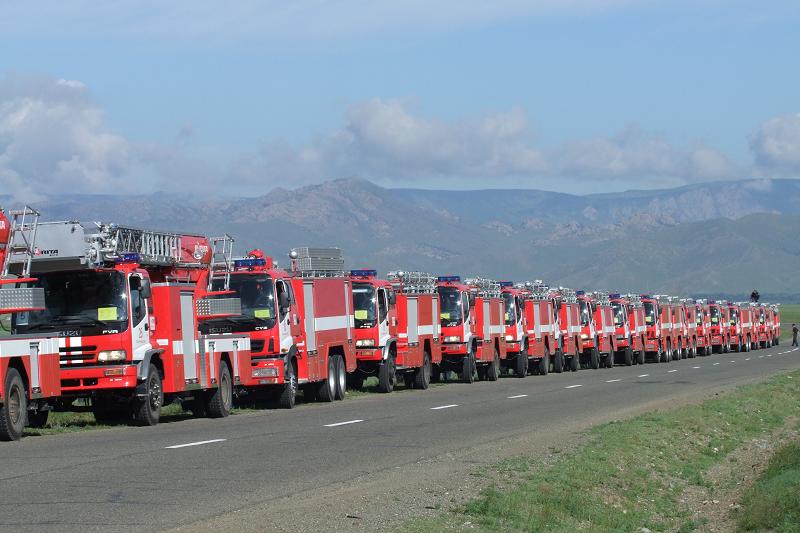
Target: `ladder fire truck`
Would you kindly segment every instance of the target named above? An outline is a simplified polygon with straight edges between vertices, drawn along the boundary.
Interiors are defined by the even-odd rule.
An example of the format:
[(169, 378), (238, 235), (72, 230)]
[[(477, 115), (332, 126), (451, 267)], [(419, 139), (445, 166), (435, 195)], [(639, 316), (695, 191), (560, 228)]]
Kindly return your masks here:
[(529, 344), (528, 356), (529, 360), (529, 368), (533, 373), (546, 376), (551, 369), (557, 373), (563, 372), (565, 367), (564, 353), (561, 347), (561, 332), (558, 322), (558, 317), (554, 299), (549, 288), (541, 279), (519, 285), (527, 288), (525, 311)]
[[(211, 298), (210, 277), (213, 271), (229, 267), (216, 248), (220, 242), (224, 251), (230, 238), (214, 239), (214, 245), (206, 237), (99, 223), (92, 229), (74, 221), (39, 223), (31, 270), (36, 279), (31, 285), (45, 290), (45, 310), (15, 314), (12, 323), (13, 333), (23, 335), (46, 333), (59, 336), (61, 397), (68, 406), (76, 398), (89, 398), (97, 420), (128, 419), (140, 425), (157, 425), (162, 406), (174, 401), (188, 402), (194, 412), (214, 417), (228, 416), (232, 403), (233, 384), (241, 369), (249, 366), (249, 338), (245, 335), (198, 335), (198, 321), (214, 317), (240, 314), (238, 298)], [(9, 263), (12, 269), (21, 265), (12, 259)]]
[(500, 375), (501, 367), (506, 365), (507, 355), (505, 337), (504, 314), (504, 303), (502, 298), (500, 285), (497, 281), (481, 278), (472, 278), (466, 280), (474, 297), (474, 310), (473, 336), (476, 340), (476, 348), (475, 357), (477, 374), (480, 380), (496, 381)]
[(712, 353), (728, 353), (730, 348), (730, 339), (729, 312), (726, 306), (714, 300), (709, 300), (708, 306), (710, 321), (710, 329)]
[[(584, 349), (590, 351), (590, 363), (594, 368), (594, 364), (591, 359), (593, 349), (596, 348), (601, 362), (606, 368), (613, 368), (615, 361), (615, 352), (619, 351), (615, 332), (613, 310), (608, 293), (600, 291), (595, 291), (588, 294), (584, 291), (578, 291), (577, 295), (582, 307), (581, 311), (582, 317), (582, 332), (581, 337), (584, 342)], [(583, 317), (585, 305), (591, 318), (588, 327)]]
[(529, 346), (526, 315), (525, 311), (526, 301), (529, 291), (521, 287), (515, 287), (512, 281), (501, 281), (502, 295), (504, 303), (505, 341), (507, 356), (505, 360), (506, 368), (514, 371), (515, 376), (522, 378), (528, 374), (528, 366)]
[[(60, 394), (60, 386), (58, 376), (58, 338), (54, 336), (28, 335), (10, 335), (8, 315), (29, 313), (44, 310), (44, 289), (27, 287), (34, 280), (30, 275), (30, 261), (33, 256), (39, 213), (28, 207), (21, 210), (10, 211), (12, 222), (0, 211), (0, 297), (0, 374), (0, 440), (16, 440), (22, 437), (25, 426), (41, 427), (46, 424), (51, 404)], [(20, 260), (22, 264), (17, 276), (9, 276), (8, 263), (12, 258)]]
[(427, 390), (430, 383), (433, 365), (439, 366), (441, 359), (441, 349), (439, 345), (439, 301), (436, 292), (436, 278), (426, 273), (398, 271), (389, 273), (386, 280), (378, 279), (376, 270), (351, 270), (350, 277), (352, 285), (355, 328), (356, 355), (358, 367), (349, 377), (351, 384), (360, 389), (366, 376), (374, 375), (378, 377), (378, 389), (382, 392), (392, 392), (398, 374), (402, 375), (406, 386)]
[(344, 260), (340, 249), (299, 247), (291, 250), (292, 273), (279, 268), (274, 261), (260, 250), (252, 250), (245, 258), (234, 259), (229, 288), (242, 300), (242, 317), (208, 321), (205, 325), (215, 331), (229, 331), (245, 333), (249, 336), (252, 356), (247, 369), (243, 371), (237, 384), (241, 392), (276, 394), (281, 408), (295, 407), (298, 390), (302, 388), (305, 400), (314, 399), (326, 402), (344, 399), (347, 387), (347, 374), (356, 371), (356, 359), (353, 335), (353, 297), (350, 278), (344, 271)]
[(557, 323), (560, 330), (560, 348), (565, 359), (565, 367), (575, 372), (581, 368), (581, 355), (583, 351), (581, 336), (580, 308), (575, 291), (565, 287), (560, 287), (552, 290), (551, 295), (554, 299), (558, 318)]

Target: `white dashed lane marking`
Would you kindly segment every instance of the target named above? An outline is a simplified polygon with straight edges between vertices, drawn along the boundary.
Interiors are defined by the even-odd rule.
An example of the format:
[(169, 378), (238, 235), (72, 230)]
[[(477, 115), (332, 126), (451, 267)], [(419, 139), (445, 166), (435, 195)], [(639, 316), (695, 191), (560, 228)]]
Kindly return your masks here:
[(607, 380), (606, 383), (610, 383), (619, 382), (622, 380), (620, 379), (613, 379), (611, 380)]
[(458, 404), (449, 404), (447, 405), (440, 406), (429, 408), (432, 410), (439, 410), (444, 409), (453, 408), (458, 406)]
[(183, 444), (168, 446), (164, 449), (177, 449), (182, 448), (202, 445), (226, 441), (228, 439), (213, 439), (211, 440), (200, 441)]
[(668, 373), (678, 372), (677, 371), (676, 369), (671, 369), (673, 370), (669, 370)]
[(570, 389), (584, 386), (580, 384), (577, 384), (575, 385), (566, 386), (565, 389)]
[(648, 374), (643, 374), (636, 377), (640, 378), (647, 377), (650, 375)]
[(526, 397), (529, 396), (526, 394), (518, 394), (520, 395), (516, 395), (507, 397), (507, 399), (514, 399)]
[(695, 369), (699, 369), (702, 367), (698, 366), (694, 366), (691, 368)]
[(354, 424), (363, 422), (365, 420), (359, 419), (354, 419), (356, 420), (352, 420), (340, 422), (329, 424), (324, 425), (324, 427), (336, 427), (346, 425)]
[(719, 364), (721, 363), (717, 362), (712, 364), (715, 366), (721, 365)]

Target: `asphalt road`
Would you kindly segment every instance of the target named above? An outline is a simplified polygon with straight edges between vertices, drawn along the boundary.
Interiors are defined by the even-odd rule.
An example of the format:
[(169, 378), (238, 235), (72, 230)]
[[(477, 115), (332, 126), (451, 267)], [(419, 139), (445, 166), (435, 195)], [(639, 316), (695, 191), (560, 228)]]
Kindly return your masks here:
[(783, 371), (800, 368), (800, 352), (781, 346), (748, 353), (721, 354), (677, 362), (515, 378), (466, 385), (456, 383), (420, 391), (396, 392), (389, 395), (372, 394), (333, 404), (306, 404), (292, 411), (268, 410), (234, 416), (221, 420), (195, 419), (162, 424), (153, 428), (127, 428), (27, 438), (20, 442), (0, 444), (0, 528), (19, 530), (154, 530), (178, 526), (341, 482), (381, 469), (390, 469), (451, 451), (485, 444), (545, 428), (554, 421), (619, 412), (655, 401), (667, 406), (675, 399), (724, 386), (748, 382)]

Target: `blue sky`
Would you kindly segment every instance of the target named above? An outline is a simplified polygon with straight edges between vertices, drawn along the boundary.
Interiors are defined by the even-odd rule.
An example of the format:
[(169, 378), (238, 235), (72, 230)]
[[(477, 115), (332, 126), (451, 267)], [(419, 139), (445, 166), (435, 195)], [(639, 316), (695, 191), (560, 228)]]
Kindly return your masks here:
[(293, 187), (340, 177), (364, 177), (384, 185), (408, 187), (528, 187), (577, 192), (663, 187), (708, 180), (800, 176), (800, 31), (800, 6), (797, 2), (584, 0), (421, 2), (390, 3), (322, 0), (212, 2), (208, 0), (161, 2), (150, 0), (4, 2), (0, 2), (0, 176), (12, 190), (32, 192), (37, 189), (99, 191), (180, 190), (188, 185), (202, 192), (223, 181), (229, 194), (261, 195), (276, 186)]

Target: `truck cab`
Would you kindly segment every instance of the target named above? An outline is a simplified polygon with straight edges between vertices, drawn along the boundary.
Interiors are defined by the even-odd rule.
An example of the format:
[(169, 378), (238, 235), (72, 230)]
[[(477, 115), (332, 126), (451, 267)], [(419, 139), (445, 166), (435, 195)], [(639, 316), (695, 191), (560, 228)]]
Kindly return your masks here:
[(441, 347), (441, 366), (444, 371), (454, 371), (459, 373), (463, 381), (472, 382), (476, 365), (475, 358), (477, 347), (473, 338), (474, 312), (475, 298), (471, 291), (469, 286), (462, 282), (460, 276), (450, 275), (437, 277), (437, 291), (440, 303), (440, 320), (442, 340)]
[(614, 333), (616, 340), (618, 351), (622, 353), (622, 358), (625, 365), (630, 367), (634, 362), (634, 335), (636, 326), (632, 314), (632, 308), (629, 300), (618, 293), (613, 293), (609, 295), (613, 314)]
[(726, 307), (714, 300), (708, 301), (708, 309), (710, 321), (710, 328), (712, 351), (715, 353), (727, 353), (730, 347), (729, 326), (729, 313)]
[(507, 355), (505, 360), (507, 368), (513, 369), (517, 377), (525, 377), (528, 372), (528, 357), (529, 351), (525, 305), (527, 291), (520, 287), (515, 287), (512, 281), (500, 281), (504, 306), (504, 323), (505, 335), (504, 339)]

